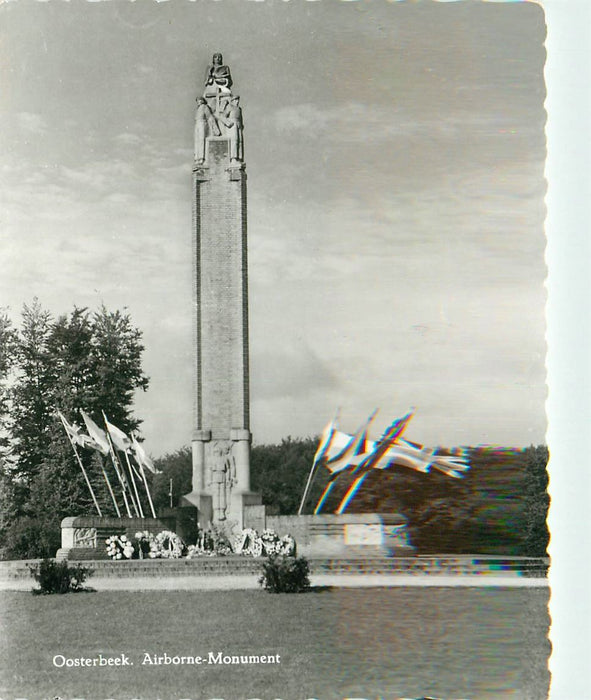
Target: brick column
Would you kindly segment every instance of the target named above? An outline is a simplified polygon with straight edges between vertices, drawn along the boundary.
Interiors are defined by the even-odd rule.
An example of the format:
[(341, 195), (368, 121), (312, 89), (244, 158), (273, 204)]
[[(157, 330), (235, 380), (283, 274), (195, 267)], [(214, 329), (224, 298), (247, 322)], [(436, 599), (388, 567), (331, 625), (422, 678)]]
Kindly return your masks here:
[(231, 467), (227, 467), (227, 478), (232, 478), (233, 483), (230, 497), (224, 496), (227, 505), (224, 519), (243, 525), (243, 502), (260, 502), (260, 498), (250, 492), (249, 457), (250, 453), (249, 406), (247, 238), (246, 174), (243, 162), (230, 161), (229, 138), (211, 137), (207, 138), (205, 163), (193, 167), (194, 351), (194, 384), (193, 487), (185, 499), (198, 507), (202, 526), (219, 511), (220, 492), (215, 485), (220, 479), (220, 465), (215, 462), (216, 446), (227, 445)]

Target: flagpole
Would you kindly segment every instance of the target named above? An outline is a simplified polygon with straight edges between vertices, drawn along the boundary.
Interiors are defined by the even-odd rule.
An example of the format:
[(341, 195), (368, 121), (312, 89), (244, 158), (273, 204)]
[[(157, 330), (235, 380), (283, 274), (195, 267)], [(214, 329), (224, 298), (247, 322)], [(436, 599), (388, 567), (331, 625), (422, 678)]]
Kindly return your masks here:
[(137, 517), (139, 517), (139, 512), (133, 496), (125, 470), (123, 465), (117, 456), (110, 433), (108, 426), (108, 421), (105, 412), (102, 411), (103, 418), (105, 423), (105, 429), (114, 465), (117, 463), (122, 475), (122, 489), (129, 517), (133, 517), (129, 508), (126, 496), (126, 489), (129, 489), (129, 500), (130, 500)]
[(312, 467), (310, 471), (298, 511), (298, 515), (301, 515), (313, 477), (313, 473), (317, 470), (327, 449), (332, 441), (336, 424), (340, 413), (340, 407), (336, 412), (334, 419), (330, 422), (330, 434), (326, 439), (325, 436), (326, 428), (321, 437), (321, 441), (324, 440), (320, 457), (317, 453), (321, 450), (320, 445), (315, 456)]
[(320, 465), (320, 461), (313, 463), (312, 467), (308, 476), (308, 478), (297, 514), (301, 515), (308, 493), (309, 488), (310, 488), (313, 477), (313, 475), (317, 470)]
[(124, 465), (119, 458), (116, 453), (114, 446), (112, 444), (112, 448), (114, 453), (123, 475), (126, 486), (129, 492), (129, 499), (133, 508), (135, 512), (135, 517), (139, 517), (139, 511), (132, 492), (130, 485), (128, 476), (126, 471)]
[(111, 458), (112, 463), (120, 482), (124, 501), (128, 517), (133, 517), (131, 512), (126, 494), (126, 486), (124, 478), (120, 472), (120, 464), (118, 467), (118, 461), (116, 456), (114, 450), (108, 431), (107, 431), (106, 435), (109, 447), (109, 451)]
[(136, 460), (140, 469), (141, 476), (142, 476), (152, 515), (155, 519), (156, 516), (154, 507), (149, 489), (149, 485), (148, 484), (147, 479), (143, 465), (136, 457)]
[(133, 473), (132, 468), (127, 452), (124, 452), (130, 475), (132, 483), (135, 493), (138, 506), (139, 512), (140, 517), (144, 517), (143, 511), (140, 500), (139, 495)]
[(102, 457), (101, 458), (101, 469), (108, 488), (110, 494), (118, 517), (121, 518), (121, 513), (118, 505), (107, 473), (105, 469), (104, 464)]
[(150, 492), (146, 472), (144, 466), (144, 462), (147, 458), (132, 432), (131, 437), (133, 456), (140, 469), (141, 476), (145, 487), (151, 511), (154, 518), (156, 518), (156, 514)]
[(58, 412), (60, 419), (65, 430), (79, 465), (81, 469), (88, 487), (91, 494), (92, 499), (97, 510), (99, 517), (102, 517), (102, 513), (86, 471), (76, 449), (73, 441), (71, 436), (66, 428), (62, 415)]

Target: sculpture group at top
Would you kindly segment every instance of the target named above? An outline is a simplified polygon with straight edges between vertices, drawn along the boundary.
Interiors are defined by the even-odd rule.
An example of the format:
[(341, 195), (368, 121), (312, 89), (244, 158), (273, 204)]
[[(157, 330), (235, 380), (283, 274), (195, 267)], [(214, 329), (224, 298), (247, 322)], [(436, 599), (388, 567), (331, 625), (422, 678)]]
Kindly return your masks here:
[(206, 156), (206, 139), (211, 136), (228, 138), (230, 143), (230, 160), (237, 164), (243, 161), (243, 127), (242, 114), (238, 96), (231, 93), (232, 79), (229, 67), (223, 64), (222, 54), (217, 53), (213, 55), (212, 64), (208, 67), (205, 80), (205, 88), (202, 96), (197, 98), (197, 105), (195, 125), (195, 160), (198, 165), (204, 164)]

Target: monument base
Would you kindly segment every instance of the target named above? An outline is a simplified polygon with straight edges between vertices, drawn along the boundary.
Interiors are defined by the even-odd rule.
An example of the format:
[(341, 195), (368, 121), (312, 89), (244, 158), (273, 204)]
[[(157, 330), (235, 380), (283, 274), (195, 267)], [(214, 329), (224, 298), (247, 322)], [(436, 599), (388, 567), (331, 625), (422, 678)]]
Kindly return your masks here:
[(186, 542), (195, 542), (197, 535), (197, 510), (191, 506), (165, 509), (159, 513), (158, 518), (146, 518), (81, 516), (65, 517), (61, 523), (61, 547), (56, 554), (57, 560), (95, 560), (108, 559), (106, 551), (106, 539), (112, 536), (125, 534), (132, 541), (138, 531), (149, 531), (155, 535), (164, 530), (170, 530), (176, 533)]
[[(225, 520), (218, 520), (214, 523), (219, 526), (226, 524), (233, 529), (241, 530), (245, 527), (247, 527), (245, 513), (246, 509), (255, 508), (265, 508), (261, 506), (262, 500), (261, 494), (248, 491), (231, 494), (230, 505), (227, 516)], [(180, 501), (182, 506), (190, 506), (196, 508), (197, 512), (197, 521), (200, 528), (205, 529), (213, 522), (213, 499), (212, 495), (202, 492), (192, 492), (181, 497)]]
[(299, 555), (314, 557), (332, 557), (336, 558), (390, 556), (409, 556), (416, 552), (409, 540), (406, 518), (399, 514), (330, 514), (287, 516), (265, 516), (261, 522), (260, 508), (246, 508), (246, 526), (256, 528), (259, 532), (268, 527), (281, 536), (289, 534), (295, 539)]
[(208, 523), (212, 522), (213, 516), (213, 510), (212, 495), (195, 492), (191, 492), (191, 493), (181, 496), (180, 501), (181, 506), (190, 507), (194, 507), (197, 511), (197, 521), (200, 528), (202, 529), (206, 528)]

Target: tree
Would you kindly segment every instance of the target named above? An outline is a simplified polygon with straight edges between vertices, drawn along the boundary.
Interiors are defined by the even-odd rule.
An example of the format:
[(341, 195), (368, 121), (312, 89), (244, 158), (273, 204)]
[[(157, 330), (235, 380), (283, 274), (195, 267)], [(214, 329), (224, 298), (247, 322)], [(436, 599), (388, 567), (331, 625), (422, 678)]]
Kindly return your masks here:
[(177, 506), (181, 496), (190, 492), (192, 485), (192, 451), (190, 447), (186, 446), (173, 453), (167, 454), (155, 461), (155, 467), (163, 473), (154, 475), (152, 489), (152, 495), (154, 506), (157, 512), (162, 509), (170, 507), (170, 483), (172, 479), (172, 506)]
[(47, 449), (50, 437), (49, 430), (53, 408), (51, 404), (53, 397), (52, 385), (53, 363), (48, 347), (48, 342), (51, 329), (51, 315), (41, 307), (37, 299), (31, 306), (24, 305), (22, 316), (23, 320), (21, 333), (17, 337), (14, 349), (13, 367), (15, 371), (14, 382), (8, 391), (8, 405), (9, 415), (8, 428), (10, 435), (12, 461), (14, 474), (26, 483), (35, 475)]
[(8, 411), (8, 381), (14, 362), (16, 350), (17, 335), (15, 329), (13, 329), (10, 319), (4, 310), (0, 310), (0, 455), (7, 449), (7, 427), (6, 423)]
[[(30, 539), (40, 542), (37, 556), (47, 556), (59, 533), (59, 522), (66, 515), (94, 513), (95, 509), (87, 485), (56, 412), (60, 409), (70, 421), (79, 420), (79, 412), (82, 408), (98, 422), (102, 422), (102, 410), (106, 412), (110, 420), (127, 432), (137, 429), (141, 422), (132, 412), (134, 391), (148, 389), (148, 380), (141, 367), (142, 345), (140, 331), (134, 327), (127, 313), (109, 311), (103, 306), (94, 314), (83, 308), (74, 307), (73, 311), (55, 319), (36, 301), (23, 307), (21, 331), (12, 329), (6, 316), (0, 316), (0, 424), (5, 430), (2, 469), (4, 486), (0, 491), (2, 511), (11, 515), (0, 522), (0, 540), (12, 555), (31, 554)], [(103, 478), (100, 459), (96, 453), (84, 449), (80, 455), (104, 514), (114, 514), (114, 507)], [(38, 524), (53, 535), (40, 537)]]
[[(548, 504), (546, 462), (547, 450), (545, 446), (532, 447), (526, 449), (491, 447), (466, 448), (471, 468), (462, 479), (453, 479), (434, 470), (428, 474), (419, 473), (407, 468), (394, 466), (386, 470), (371, 472), (347, 508), (347, 513), (400, 513), (407, 517), (412, 543), (423, 553), (468, 553), (543, 556), (548, 540), (546, 517)], [(296, 512), (305, 479), (312, 463), (316, 442), (290, 441), (289, 448), (300, 455), (291, 455), (291, 467), (286, 470), (285, 455), (279, 446), (263, 446), (253, 449), (252, 478), (257, 490), (263, 491), (263, 502), (286, 514)], [(322, 509), (322, 513), (334, 513), (356, 476), (346, 471), (339, 475)], [(329, 471), (320, 467), (314, 480), (312, 492), (303, 511), (310, 514), (318, 500), (318, 495), (328, 481)], [(291, 478), (282, 478), (287, 470)]]
[(318, 440), (313, 438), (295, 439), (288, 437), (278, 445), (262, 445), (253, 447), (251, 451), (251, 485), (254, 491), (262, 493), (263, 503), (279, 514), (296, 514), (298, 509), (315, 453)]
[(142, 421), (132, 415), (133, 394), (138, 390), (146, 391), (150, 380), (143, 372), (141, 365), (141, 359), (144, 348), (141, 342), (142, 333), (132, 325), (129, 315), (119, 311), (109, 312), (103, 305), (93, 317), (91, 346), (93, 357), (93, 367), (96, 384), (93, 391), (94, 407), (98, 413), (101, 407), (107, 412), (110, 420), (127, 432), (137, 430)]

